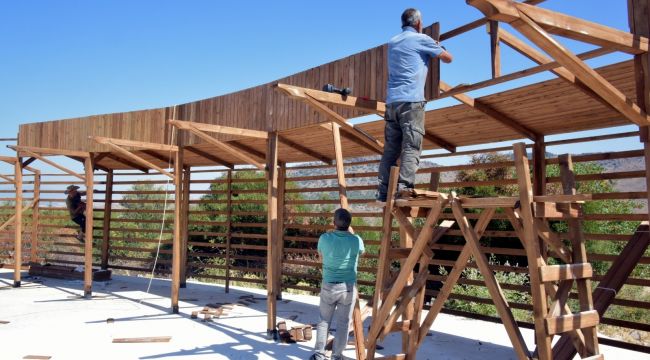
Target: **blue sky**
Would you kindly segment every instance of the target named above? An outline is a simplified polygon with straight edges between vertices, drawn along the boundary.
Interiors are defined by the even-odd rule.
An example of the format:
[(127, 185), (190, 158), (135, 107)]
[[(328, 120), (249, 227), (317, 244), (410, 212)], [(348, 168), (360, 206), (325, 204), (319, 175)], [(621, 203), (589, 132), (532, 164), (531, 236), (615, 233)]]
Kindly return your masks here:
[[(43, 121), (96, 114), (160, 107), (223, 94), (267, 82), (383, 43), (400, 30), (399, 17), (404, 8), (412, 6), (422, 10), (425, 24), (440, 21), (443, 32), (481, 17), (480, 13), (461, 0), (395, 1), (270, 1), (72, 0), (63, 1), (3, 0), (0, 5), (0, 137), (15, 137), (19, 123)], [(488, 38), (484, 30), (476, 30), (445, 44), (455, 57), (455, 62), (442, 68), (442, 79), (451, 84), (483, 80), (490, 76)], [(548, 0), (542, 6), (627, 31), (627, 0)], [(504, 50), (504, 73), (530, 66), (530, 62), (511, 51)], [(612, 141), (608, 148), (639, 148), (638, 141)], [(562, 40), (575, 51), (584, 51), (592, 47)], [(446, 106), (455, 102), (447, 100), (430, 106)], [(628, 59), (621, 54), (603, 61)], [(0, 154), (11, 153), (3, 145)], [(542, 75), (532, 79), (539, 80), (550, 77)]]

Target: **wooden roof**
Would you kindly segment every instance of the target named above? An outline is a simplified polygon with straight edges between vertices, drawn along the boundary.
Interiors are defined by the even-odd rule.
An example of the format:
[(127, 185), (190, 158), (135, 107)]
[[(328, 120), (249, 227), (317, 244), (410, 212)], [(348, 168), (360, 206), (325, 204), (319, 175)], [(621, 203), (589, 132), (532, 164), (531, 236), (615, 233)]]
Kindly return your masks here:
[[(554, 79), (482, 97), (477, 99), (542, 135), (549, 135), (618, 126), (630, 123), (614, 110), (580, 91), (563, 79)], [(462, 104), (426, 112), (425, 126), (427, 133), (433, 134), (459, 147), (464, 146), (510, 140), (523, 139), (523, 135), (488, 117), (479, 111)], [(279, 131), (280, 137), (330, 159), (335, 157), (331, 132), (320, 124)], [(635, 99), (633, 61), (627, 61), (598, 69), (598, 72), (630, 98)], [(279, 149), (279, 160), (288, 163), (294, 162), (313, 161), (317, 159), (280, 142)], [(342, 135), (343, 157), (355, 157), (376, 154), (370, 150)], [(239, 138), (235, 143), (242, 148), (255, 151), (258, 155), (263, 157), (266, 151), (266, 141), (262, 139)], [(213, 155), (229, 163), (242, 164), (237, 159), (226, 153), (216, 151), (213, 146), (206, 144), (194, 144), (191, 148)], [(362, 129), (383, 142), (383, 119), (357, 125)], [(192, 166), (215, 165), (214, 162), (192, 152), (185, 152), (185, 163)], [(136, 153), (160, 166), (167, 164), (159, 159), (169, 155), (162, 152), (155, 152), (157, 156), (140, 152)], [(124, 164), (105, 157), (99, 164), (111, 168), (130, 168)], [(423, 147), (428, 150), (440, 148), (426, 139)]]

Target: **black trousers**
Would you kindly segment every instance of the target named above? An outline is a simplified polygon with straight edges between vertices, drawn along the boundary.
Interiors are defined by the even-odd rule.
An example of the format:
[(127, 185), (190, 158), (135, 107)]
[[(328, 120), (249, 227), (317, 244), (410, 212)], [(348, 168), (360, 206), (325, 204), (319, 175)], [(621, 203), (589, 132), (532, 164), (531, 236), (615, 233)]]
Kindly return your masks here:
[(86, 215), (85, 217), (84, 213), (73, 218), (71, 219), (80, 226), (80, 229), (82, 233), (85, 233), (86, 227)]

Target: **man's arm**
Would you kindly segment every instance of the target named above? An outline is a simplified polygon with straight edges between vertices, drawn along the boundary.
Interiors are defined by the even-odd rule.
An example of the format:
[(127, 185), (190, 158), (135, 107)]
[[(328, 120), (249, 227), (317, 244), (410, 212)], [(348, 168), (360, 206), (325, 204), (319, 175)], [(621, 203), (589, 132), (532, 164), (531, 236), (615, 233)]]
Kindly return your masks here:
[(453, 61), (453, 57), (450, 53), (445, 50), (438, 56), (442, 62), (446, 63), (450, 63)]

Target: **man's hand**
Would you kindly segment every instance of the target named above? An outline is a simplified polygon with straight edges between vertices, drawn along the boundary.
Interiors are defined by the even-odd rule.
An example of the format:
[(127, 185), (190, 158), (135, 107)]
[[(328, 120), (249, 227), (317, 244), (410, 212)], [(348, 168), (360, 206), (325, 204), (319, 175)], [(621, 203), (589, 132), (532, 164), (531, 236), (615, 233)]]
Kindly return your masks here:
[(349, 226), (348, 231), (353, 234), (355, 234), (354, 230), (352, 226)]

